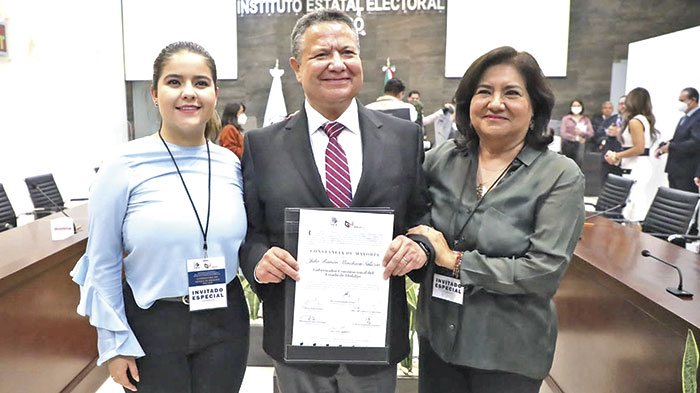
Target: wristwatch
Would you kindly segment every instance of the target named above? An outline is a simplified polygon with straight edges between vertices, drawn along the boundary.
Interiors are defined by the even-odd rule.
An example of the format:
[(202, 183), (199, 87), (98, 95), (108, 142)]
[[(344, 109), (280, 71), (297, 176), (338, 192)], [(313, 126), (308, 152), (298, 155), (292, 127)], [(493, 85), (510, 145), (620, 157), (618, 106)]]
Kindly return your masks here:
[(428, 262), (429, 261), (431, 257), (431, 253), (429, 249), (420, 241), (416, 241), (416, 242), (426, 255), (426, 261), (424, 264)]

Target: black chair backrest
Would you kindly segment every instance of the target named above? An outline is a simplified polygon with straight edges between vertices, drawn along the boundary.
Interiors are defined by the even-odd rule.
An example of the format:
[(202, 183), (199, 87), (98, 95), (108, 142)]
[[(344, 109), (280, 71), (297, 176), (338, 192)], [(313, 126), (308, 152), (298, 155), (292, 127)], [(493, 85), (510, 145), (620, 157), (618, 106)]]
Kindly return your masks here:
[(674, 189), (663, 187), (659, 187), (656, 195), (642, 225), (642, 232), (660, 234), (656, 237), (665, 238), (673, 234), (688, 234), (690, 229), (690, 225), (697, 211), (700, 198), (700, 194)]
[[(608, 175), (599, 196), (595, 207), (596, 211), (602, 211), (627, 202), (634, 180), (611, 174)], [(621, 212), (622, 208), (614, 209), (609, 213), (605, 214), (606, 217), (613, 218), (622, 218)]]
[(2, 184), (0, 182), (0, 232), (1, 232), (12, 227), (16, 227), (17, 225), (16, 215)]
[(37, 219), (51, 214), (60, 210), (56, 206), (63, 208), (64, 206), (64, 202), (59, 191), (52, 174), (46, 174), (44, 175), (30, 177), (25, 179), (30, 195), (33, 204), (35, 209), (46, 209), (43, 211), (37, 211), (33, 214)]
[(385, 113), (386, 113), (405, 120), (411, 120), (410, 117), (410, 109), (406, 108), (398, 108), (394, 109), (384, 109), (379, 111)]

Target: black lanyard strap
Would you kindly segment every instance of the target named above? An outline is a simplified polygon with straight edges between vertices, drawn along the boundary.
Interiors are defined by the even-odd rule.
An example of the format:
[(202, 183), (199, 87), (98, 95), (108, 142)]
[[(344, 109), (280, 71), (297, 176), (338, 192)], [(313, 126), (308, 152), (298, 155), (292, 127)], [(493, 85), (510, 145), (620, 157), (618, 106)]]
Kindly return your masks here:
[(208, 162), (208, 198), (207, 211), (206, 226), (203, 227), (199, 216), (183, 177), (172, 153), (162, 136), (159, 129), (158, 134), (170, 156), (179, 176), (196, 216), (199, 227), (203, 236), (203, 243), (204, 257), (207, 258), (207, 249), (208, 251), (207, 240), (208, 230), (210, 218), (211, 200), (211, 160), (208, 140), (205, 141), (206, 143)]
[[(478, 199), (477, 203), (471, 211), (466, 219), (464, 223), (459, 230), (455, 233), (455, 237), (453, 246), (456, 247), (459, 241), (461, 235), (479, 207), (484, 199), (489, 193), (501, 180), (508, 172), (513, 166), (514, 159), (500, 174), (491, 186), (487, 189), (486, 193), (483, 194), (482, 198)], [(469, 180), (465, 179), (465, 183), (462, 190), (459, 201), (461, 202), (464, 196), (465, 191), (468, 185), (468, 181)], [(456, 218), (456, 211), (455, 216)]]

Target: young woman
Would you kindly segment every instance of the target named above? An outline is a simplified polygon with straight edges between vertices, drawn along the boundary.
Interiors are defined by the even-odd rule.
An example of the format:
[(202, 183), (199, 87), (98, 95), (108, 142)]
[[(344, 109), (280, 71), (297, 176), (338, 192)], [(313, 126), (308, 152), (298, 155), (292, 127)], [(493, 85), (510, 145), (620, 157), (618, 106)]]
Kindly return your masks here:
[(628, 93), (626, 99), (621, 138), (622, 152), (607, 151), (605, 158), (610, 165), (619, 165), (623, 171), (623, 176), (634, 179), (635, 183), (632, 188), (628, 204), (623, 210), (623, 215), (628, 221), (638, 222), (644, 219), (659, 186), (659, 181), (652, 176), (653, 168), (649, 152), (652, 145), (659, 133), (654, 127), (655, 123), (650, 96), (646, 89), (638, 87)]
[(230, 150), (240, 158), (241, 158), (243, 151), (243, 144), (242, 125), (246, 123), (247, 117), (245, 114), (245, 105), (241, 103), (231, 103), (226, 105), (223, 113), (222, 120), (223, 129), (220, 136), (220, 145)]
[[(104, 162), (91, 189), (89, 217), (89, 238), (86, 252), (72, 272), (74, 281), (81, 286), (80, 314), (89, 316), (98, 333), (99, 365), (108, 361), (111, 377), (129, 391), (185, 393), (238, 392), (245, 370), (248, 347), (248, 324), (247, 307), (237, 275), (238, 249), (245, 235), (246, 219), (243, 201), (240, 163), (231, 152), (207, 141), (217, 119), (212, 119), (218, 95), (215, 62), (202, 46), (187, 42), (178, 42), (166, 46), (155, 60), (151, 93), (162, 119), (160, 128), (155, 134), (124, 144), (115, 155)], [(189, 296), (194, 291), (213, 295), (203, 301), (201, 295)], [(204, 275), (211, 281), (202, 283)], [(122, 284), (122, 270), (126, 279)]]

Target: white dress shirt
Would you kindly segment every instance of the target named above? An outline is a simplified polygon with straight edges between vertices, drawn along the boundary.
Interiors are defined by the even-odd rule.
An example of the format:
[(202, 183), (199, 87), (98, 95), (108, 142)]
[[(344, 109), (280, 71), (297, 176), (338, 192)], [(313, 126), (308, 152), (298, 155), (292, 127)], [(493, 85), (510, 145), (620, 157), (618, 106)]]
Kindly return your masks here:
[[(345, 128), (338, 137), (338, 141), (345, 152), (348, 164), (351, 183), (351, 192), (354, 197), (362, 172), (362, 162), (363, 158), (361, 134), (359, 122), (357, 102), (353, 99), (350, 105), (340, 117), (334, 121), (344, 124)], [(329, 141), (329, 137), (320, 127), (330, 121), (312, 107), (307, 100), (304, 103), (307, 116), (311, 146), (315, 163), (325, 189), (326, 187), (325, 155)]]

